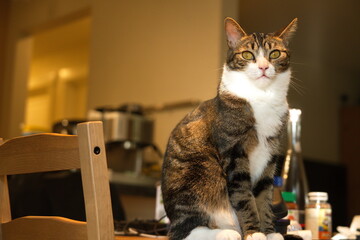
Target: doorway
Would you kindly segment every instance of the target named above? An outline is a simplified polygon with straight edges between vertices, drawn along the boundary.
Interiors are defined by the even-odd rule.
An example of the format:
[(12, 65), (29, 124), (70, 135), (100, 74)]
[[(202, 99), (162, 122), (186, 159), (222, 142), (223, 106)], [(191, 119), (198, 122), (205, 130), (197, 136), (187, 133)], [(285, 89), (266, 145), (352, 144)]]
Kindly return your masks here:
[(25, 107), (25, 113), (23, 129), (23, 134), (28, 134), (40, 132), (51, 132), (53, 124), (64, 119), (72, 120), (77, 119), (84, 119), (86, 115), (89, 53), (91, 17), (85, 17), (69, 23), (49, 29), (40, 32), (32, 35), (32, 51), (30, 63), (29, 77), (27, 83), (27, 95)]

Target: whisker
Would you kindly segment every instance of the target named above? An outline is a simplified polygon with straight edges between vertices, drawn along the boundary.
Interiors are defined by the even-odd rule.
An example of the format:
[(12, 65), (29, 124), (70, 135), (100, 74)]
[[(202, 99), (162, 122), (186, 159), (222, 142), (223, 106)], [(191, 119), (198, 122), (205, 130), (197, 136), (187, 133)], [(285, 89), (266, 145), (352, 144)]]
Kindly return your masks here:
[(291, 76), (291, 79), (295, 80), (302, 83), (303, 81), (300, 79), (293, 76)]
[(309, 64), (307, 63), (303, 63), (290, 61), (291, 64), (301, 65), (305, 66), (309, 66)]
[(221, 67), (213, 69), (213, 71), (214, 71), (218, 72), (223, 71), (223, 67)]
[(290, 87), (292, 87), (298, 94), (303, 95), (307, 92), (306, 91), (305, 87), (304, 87), (298, 82), (302, 82), (301, 80), (294, 77), (292, 77), (290, 83)]
[(306, 92), (297, 86), (293, 84), (290, 84), (291, 88), (295, 90), (295, 93), (296, 91), (299, 95), (303, 96), (305, 93)]
[(298, 87), (300, 86), (292, 83), (291, 85), (290, 85), (292, 89), (293, 89), (298, 93), (301, 95), (305, 94), (305, 91), (300, 87)]

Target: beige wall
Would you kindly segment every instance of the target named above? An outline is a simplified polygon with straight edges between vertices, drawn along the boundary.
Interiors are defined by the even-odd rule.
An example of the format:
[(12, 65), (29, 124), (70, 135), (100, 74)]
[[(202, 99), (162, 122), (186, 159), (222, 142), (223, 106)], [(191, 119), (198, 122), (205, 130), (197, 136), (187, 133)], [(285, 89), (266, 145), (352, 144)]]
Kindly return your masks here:
[[(91, 0), (79, 0), (75, 1), (69, 0), (31, 0), (29, 1), (9, 1), (8, 29), (6, 39), (6, 43), (4, 80), (2, 84), (0, 98), (0, 136), (7, 138), (17, 136), (21, 134), (21, 125), (24, 119), (25, 102), (26, 94), (26, 80), (25, 76), (28, 75), (29, 67), (25, 60), (31, 58), (31, 34), (35, 33), (52, 26), (56, 26), (73, 20), (85, 15), (89, 15), (89, 11), (91, 4)], [(15, 58), (18, 54), (18, 59)]]
[[(90, 75), (88, 108), (104, 105), (118, 105), (129, 102), (134, 102), (148, 105), (159, 104), (181, 100), (192, 99), (203, 100), (214, 96), (221, 71), (224, 53), (223, 20), (224, 16), (231, 16), (236, 17), (238, 13), (238, 6), (237, 1), (208, 0), (190, 1), (143, 0), (105, 1), (98, 0), (90, 1), (65, 1), (53, 0), (49, 1), (11, 1), (10, 27), (12, 30), (7, 37), (10, 47), (8, 51), (6, 81), (5, 99), (11, 97), (13, 101), (2, 104), (1, 109), (5, 127), (0, 129), (1, 135), (7, 137), (20, 135), (20, 124), (24, 120), (25, 82), (14, 82), (13, 73), (17, 43), (21, 37), (72, 18), (87, 9), (92, 8), (93, 25), (90, 52)], [(176, 123), (189, 109), (160, 114), (152, 116), (156, 121), (156, 142), (164, 149), (169, 133)], [(21, 74), (27, 75), (27, 70)]]
[(50, 132), (54, 123), (63, 119), (84, 119), (87, 114), (86, 106), (87, 100), (87, 87), (89, 56), (90, 29), (91, 23), (90, 16), (88, 16), (72, 22), (68, 24), (64, 24), (32, 35), (33, 42), (33, 46), (31, 63), (28, 84), (28, 92), (23, 130), (27, 132), (45, 131)]
[[(156, 0), (152, 1), (144, 0), (116, 0), (102, 1), (96, 1), (93, 10), (93, 22), (89, 93), (89, 108), (104, 105), (119, 105), (124, 103), (133, 102), (146, 105), (159, 104), (190, 99), (198, 99), (203, 100), (215, 96), (222, 65), (223, 14), (223, 4), (221, 0), (186, 0), (178, 1)], [(155, 141), (164, 150), (170, 131), (175, 125), (190, 109), (186, 109), (153, 115), (156, 122), (156, 132)], [(237, 14), (237, 10), (231, 10)]]
[[(4, 0), (0, 0), (0, 109), (1, 107), (1, 102), (4, 101), (1, 97), (1, 93), (3, 93), (4, 89), (4, 82), (5, 62), (5, 52), (6, 47), (5, 45), (6, 41), (6, 37), (8, 20), (8, 15), (9, 5), (8, 1)], [(0, 116), (0, 126), (4, 125), (3, 124), (2, 118)], [(1, 115), (1, 110), (0, 113)]]
[[(88, 109), (102, 105), (117, 105), (128, 102), (136, 102), (147, 105), (164, 103), (188, 99), (198, 99), (203, 100), (214, 96), (220, 75), (224, 54), (224, 41), (222, 23), (224, 17), (229, 15), (239, 20), (246, 31), (272, 31), (286, 24), (295, 17), (299, 17), (300, 23), (298, 32), (292, 44), (294, 76), (299, 80), (293, 80), (302, 86), (302, 94), (291, 89), (289, 98), (291, 106), (303, 109), (303, 153), (307, 157), (334, 162), (338, 161), (338, 114), (340, 94), (348, 94), (351, 103), (357, 102), (360, 88), (357, 58), (360, 50), (356, 46), (359, 32), (356, 23), (360, 21), (357, 11), (359, 3), (354, 0), (343, 2), (334, 0), (328, 1), (264, 1), (260, 6), (258, 2), (251, 1), (197, 0), (170, 1), (162, 0), (106, 0), (83, 0), (79, 1), (63, 0), (34, 0), (30, 1), (11, 1), (11, 6), (5, 65), (5, 79), (2, 85), (0, 116), (1, 120), (0, 135), (7, 137), (20, 134), (19, 124), (23, 121), (25, 87), (22, 82), (13, 81), (14, 59), (17, 41), (28, 34), (69, 19), (91, 8), (93, 21), (90, 51), (90, 77)], [(176, 123), (189, 109), (154, 115), (156, 122), (156, 142), (163, 149), (170, 131)]]

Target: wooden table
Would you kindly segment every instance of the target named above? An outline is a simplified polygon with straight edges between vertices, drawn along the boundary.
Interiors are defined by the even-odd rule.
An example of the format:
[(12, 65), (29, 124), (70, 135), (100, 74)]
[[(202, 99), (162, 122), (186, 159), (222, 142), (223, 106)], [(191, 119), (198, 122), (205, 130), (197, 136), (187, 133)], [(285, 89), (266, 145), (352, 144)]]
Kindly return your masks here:
[(126, 236), (117, 236), (116, 235), (115, 240), (157, 240), (155, 239), (164, 240), (168, 240), (168, 238), (166, 237), (150, 238), (146, 237), (142, 237)]

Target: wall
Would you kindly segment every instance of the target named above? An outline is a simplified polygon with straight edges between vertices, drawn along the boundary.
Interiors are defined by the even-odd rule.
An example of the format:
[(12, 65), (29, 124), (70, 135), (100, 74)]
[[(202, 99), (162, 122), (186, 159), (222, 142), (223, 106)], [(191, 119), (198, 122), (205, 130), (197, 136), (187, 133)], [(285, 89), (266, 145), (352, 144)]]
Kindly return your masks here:
[[(25, 83), (15, 79), (13, 73), (18, 40), (42, 29), (73, 19), (93, 7), (93, 31), (91, 49), (91, 65), (88, 108), (109, 104), (116, 105), (128, 102), (138, 102), (142, 104), (158, 104), (187, 99), (204, 99), (213, 97), (221, 71), (224, 43), (222, 21), (225, 16), (231, 16), (239, 20), (245, 30), (269, 32), (285, 25), (295, 17), (299, 17), (299, 30), (292, 44), (293, 54), (294, 84), (298, 85), (299, 93), (292, 89), (289, 96), (291, 106), (303, 109), (303, 152), (306, 157), (333, 162), (338, 162), (338, 110), (340, 106), (339, 98), (344, 94), (348, 96), (350, 104), (357, 102), (360, 87), (357, 56), (360, 50), (356, 46), (356, 42), (359, 37), (359, 16), (356, 12), (360, 4), (357, 0), (342, 1), (330, 0), (310, 1), (288, 1), (282, 0), (257, 2), (253, 1), (239, 1), (203, 0), (195, 1), (137, 0), (109, 1), (93, 0), (37, 0), (23, 1), (16, 0), (2, 3), (0, 10), (4, 11), (4, 4), (10, 5), (5, 57), (4, 71), (0, 84), (0, 135), (6, 137), (20, 135), (20, 125), (24, 118)], [(189, 109), (159, 114), (153, 116), (156, 120), (156, 141), (163, 149), (169, 132), (174, 125)], [(0, 31), (5, 31), (1, 20)], [(3, 19), (6, 15), (0, 14)]]
[[(115, 0), (103, 1), (97, 0), (94, 5), (89, 88), (89, 108), (105, 105), (113, 105), (117, 106), (126, 103), (138, 103), (146, 105), (160, 104), (190, 99), (204, 100), (215, 96), (223, 61), (223, 20), (224, 14), (230, 14), (236, 17), (238, 13), (236, 1), (228, 1), (227, 4), (234, 4), (231, 9), (220, 0), (186, 0), (178, 1), (156, 0), (151, 1), (145, 0)], [(156, 122), (156, 131), (155, 142), (164, 150), (170, 132), (175, 125), (190, 109), (184, 109), (170, 112), (152, 115)]]
[(84, 119), (87, 114), (86, 106), (89, 53), (90, 31), (91, 22), (90, 17), (84, 17), (80, 19), (39, 33), (32, 34), (33, 44), (31, 63), (28, 84), (28, 92), (23, 130), (26, 132), (51, 131), (53, 124), (57, 121), (64, 119)]
[[(91, 0), (80, 0), (76, 1), (68, 0), (14, 0), (9, 1), (8, 22), (6, 39), (6, 43), (4, 80), (1, 84), (0, 101), (0, 136), (7, 138), (17, 136), (21, 134), (21, 126), (24, 120), (24, 116), (27, 78), (29, 67), (26, 58), (31, 59), (31, 34), (35, 33), (47, 28), (68, 22), (83, 16), (90, 15), (89, 11), (91, 4)], [(16, 60), (16, 54), (20, 56)]]
[[(4, 0), (0, 0), (0, 93), (4, 92), (3, 91), (4, 82), (5, 62), (5, 53), (6, 45), (5, 47), (7, 29), (8, 19), (8, 14), (9, 5), (8, 1)], [(2, 120), (0, 117), (0, 126), (3, 125)], [(2, 99), (0, 97), (0, 108)]]
[(346, 1), (328, 0), (313, 1), (309, 0), (299, 1), (289, 1), (281, 0), (260, 2), (240, 0), (240, 21), (243, 27), (250, 32), (256, 31), (271, 32), (287, 24), (295, 17), (299, 17), (299, 27), (291, 46), (292, 51), (293, 85), (289, 95), (290, 106), (303, 109), (302, 124), (302, 146), (305, 157), (322, 161), (339, 162), (339, 109), (341, 105), (340, 99), (342, 95), (348, 95), (348, 104), (359, 104), (360, 89), (359, 72), (360, 63), (358, 59), (360, 51), (356, 43), (360, 36), (360, 17), (357, 12), (360, 6), (360, 2), (355, 0)]
[[(236, 17), (238, 13), (238, 4), (236, 0), (226, 1), (217, 0), (185, 1), (146, 0), (126, 1), (85, 1), (37, 0), (39, 1), (11, 1), (10, 8), (10, 30), (7, 40), (9, 47), (7, 52), (5, 81), (1, 104), (1, 119), (4, 123), (0, 128), (0, 135), (7, 137), (20, 135), (20, 126), (24, 119), (26, 83), (24, 79), (15, 81), (13, 76), (16, 50), (19, 39), (47, 28), (73, 19), (92, 8), (93, 12), (93, 20), (92, 43), (90, 52), (91, 58), (88, 109), (102, 105), (117, 105), (129, 102), (135, 102), (148, 105), (157, 104), (189, 99), (206, 99), (214, 96), (221, 71), (224, 53), (223, 20), (226, 15)], [(181, 111), (177, 111), (153, 116), (156, 120), (156, 140), (164, 149), (169, 133), (176, 123), (190, 108)], [(22, 68), (22, 76), (28, 74), (28, 68)]]

